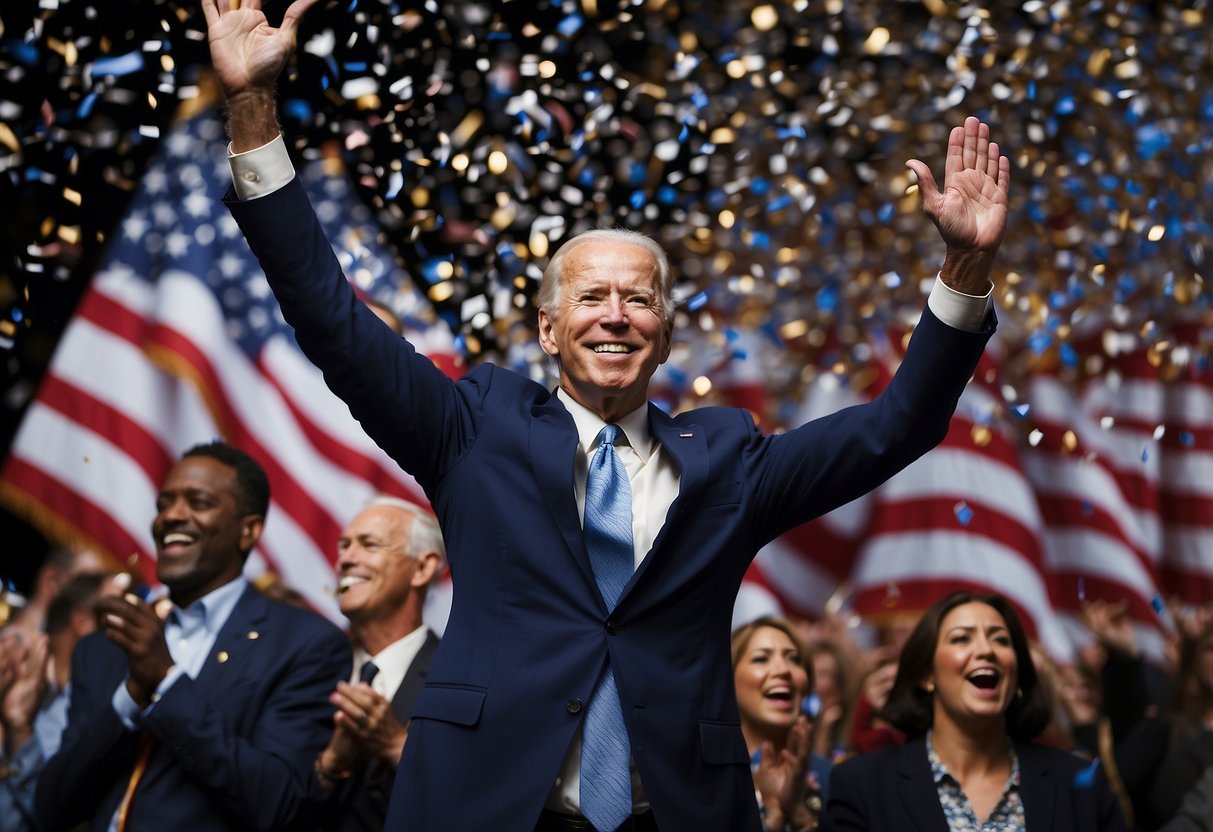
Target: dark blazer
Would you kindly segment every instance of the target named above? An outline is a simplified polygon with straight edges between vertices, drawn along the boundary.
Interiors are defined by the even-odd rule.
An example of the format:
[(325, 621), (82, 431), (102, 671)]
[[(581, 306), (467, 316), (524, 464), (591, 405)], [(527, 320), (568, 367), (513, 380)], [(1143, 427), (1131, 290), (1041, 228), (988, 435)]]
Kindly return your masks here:
[(614, 669), (635, 764), (662, 832), (735, 832), (760, 828), (733, 689), (729, 640), (733, 600), (755, 551), (782, 533), (867, 492), (939, 442), (990, 333), (973, 334), (950, 328), (925, 311), (899, 372), (881, 397), (776, 436), (763, 436), (744, 409), (707, 408), (672, 417), (650, 405), (648, 427), (680, 471), (680, 490), (654, 543), (609, 614), (598, 591), (583, 540), (572, 475), (579, 441), (573, 418), (550, 389), (508, 370), (483, 363), (454, 383), (364, 307), (344, 278), (297, 178), (277, 192), (250, 201), (227, 200), (303, 348), (369, 435), (425, 488), (443, 530), (454, 581), (451, 617), (414, 713), (388, 816), (391, 829), (532, 831), (608, 656)]
[[(948, 827), (931, 772), (923, 737), (904, 745), (889, 747), (853, 758), (833, 768), (828, 802), (822, 828), (827, 832), (947, 832)], [(1078, 757), (1054, 747), (1015, 743), (1020, 765), (1020, 786), (1027, 832), (1123, 832), (1126, 828), (1116, 801), (1100, 771), (1092, 777), (1083, 772), (1090, 764)]]
[[(142, 730), (155, 738), (155, 750), (134, 797), (127, 830), (266, 830), (287, 828), (308, 798), (308, 783), (315, 757), (325, 745), (332, 730), (332, 707), (326, 699), (352, 663), (348, 639), (336, 626), (315, 614), (270, 600), (251, 586), (240, 597), (196, 679), (181, 676), (149, 711)], [(74, 652), (69, 719), (60, 751), (48, 762), (37, 787), (36, 806), (38, 818), (48, 832), (86, 822), (89, 830), (106, 830), (128, 784), (141, 736), (127, 730), (111, 705), (112, 695), (128, 674), (127, 655), (99, 632), (81, 641)]]
[[(325, 811), (328, 818), (321, 828), (343, 832), (383, 832), (396, 769), (376, 760), (360, 766), (353, 776), (333, 795)], [(427, 637), (408, 669), (391, 703), (393, 714), (403, 724), (408, 724), (415, 703), (421, 691), (440, 641), (432, 631), (427, 631)]]

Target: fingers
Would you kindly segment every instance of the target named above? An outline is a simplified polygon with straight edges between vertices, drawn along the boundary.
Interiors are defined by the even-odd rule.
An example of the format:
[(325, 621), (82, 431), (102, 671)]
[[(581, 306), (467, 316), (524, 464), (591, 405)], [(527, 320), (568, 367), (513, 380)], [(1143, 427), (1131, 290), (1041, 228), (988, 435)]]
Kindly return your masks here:
[(317, 1), (315, 0), (296, 0), (287, 8), (280, 28), (285, 32), (294, 35), (300, 21), (309, 8)]
[(368, 731), (377, 729), (384, 721), (385, 715), (390, 713), (390, 704), (365, 683), (351, 684), (341, 682), (330, 698), (330, 702), (339, 709), (333, 718), (360, 736), (365, 735)]
[(920, 203), (925, 206), (931, 205), (938, 196), (938, 189), (937, 184), (929, 167), (921, 161), (916, 159), (910, 159), (906, 164), (913, 172), (917, 178), (920, 198)]

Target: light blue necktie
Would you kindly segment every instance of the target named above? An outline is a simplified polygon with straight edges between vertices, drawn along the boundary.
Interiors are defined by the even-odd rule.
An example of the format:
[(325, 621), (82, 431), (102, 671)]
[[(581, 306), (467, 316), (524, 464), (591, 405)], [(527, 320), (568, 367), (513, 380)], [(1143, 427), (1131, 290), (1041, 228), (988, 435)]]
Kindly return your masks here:
[[(598, 433), (599, 447), (589, 466), (585, 493), (584, 530), (587, 549), (597, 583), (608, 610), (613, 610), (623, 589), (633, 573), (631, 488), (624, 466), (615, 452), (614, 444), (620, 433), (618, 425), (608, 424)], [(609, 661), (593, 693), (584, 719), (580, 793), (581, 812), (601, 832), (614, 832), (632, 813), (630, 747), (612, 667)]]

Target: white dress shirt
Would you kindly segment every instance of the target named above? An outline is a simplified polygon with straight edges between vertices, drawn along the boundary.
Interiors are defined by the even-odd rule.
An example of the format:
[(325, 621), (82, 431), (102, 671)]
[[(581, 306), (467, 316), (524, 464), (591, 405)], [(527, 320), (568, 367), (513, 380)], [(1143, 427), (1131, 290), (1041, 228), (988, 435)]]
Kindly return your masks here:
[(426, 641), (427, 629), (424, 625), (391, 644), (373, 656), (362, 648), (356, 649), (350, 682), (354, 683), (359, 680), (362, 667), (368, 660), (373, 661), (378, 671), (371, 683), (372, 689), (390, 703), (395, 696), (407, 672)]

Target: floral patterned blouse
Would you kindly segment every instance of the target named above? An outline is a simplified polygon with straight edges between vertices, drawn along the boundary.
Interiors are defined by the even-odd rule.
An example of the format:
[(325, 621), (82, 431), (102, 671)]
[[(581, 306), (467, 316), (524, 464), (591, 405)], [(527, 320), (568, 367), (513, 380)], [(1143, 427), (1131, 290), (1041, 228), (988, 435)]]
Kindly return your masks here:
[(968, 798), (957, 781), (947, 770), (933, 748), (929, 731), (926, 742), (929, 763), (940, 801), (950, 832), (1025, 832), (1025, 817), (1020, 791), (1020, 771), (1018, 758), (1010, 741), (1008, 739), (1008, 751), (1011, 761), (1011, 773), (998, 802), (984, 823), (978, 820)]

